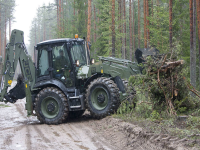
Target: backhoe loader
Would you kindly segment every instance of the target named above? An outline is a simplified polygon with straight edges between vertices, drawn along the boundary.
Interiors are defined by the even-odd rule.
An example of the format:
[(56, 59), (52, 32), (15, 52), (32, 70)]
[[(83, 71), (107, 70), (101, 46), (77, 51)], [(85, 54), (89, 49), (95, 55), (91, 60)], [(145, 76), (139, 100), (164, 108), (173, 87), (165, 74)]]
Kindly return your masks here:
[[(105, 57), (99, 56), (99, 61), (95, 63), (94, 59), (90, 59), (86, 41), (80, 38), (66, 38), (43, 41), (37, 44), (34, 49), (36, 56), (35, 62), (33, 62), (26, 49), (24, 42), (24, 35), (23, 31), (13, 30), (11, 36), (10, 41), (7, 45), (5, 59), (3, 65), (0, 93), (0, 101), (14, 103), (19, 99), (26, 98), (25, 108), (28, 116), (35, 115), (41, 123), (52, 124), (59, 124), (65, 121), (69, 117), (78, 117), (82, 115), (87, 108), (93, 117), (98, 118), (102, 118), (115, 112), (116, 112), (121, 102), (127, 95), (126, 88), (123, 81), (128, 79), (131, 75), (141, 74), (137, 64), (128, 60), (111, 57)], [(14, 88), (9, 91), (8, 90), (12, 83), (18, 60), (21, 68), (22, 75), (18, 77), (17, 84)]]

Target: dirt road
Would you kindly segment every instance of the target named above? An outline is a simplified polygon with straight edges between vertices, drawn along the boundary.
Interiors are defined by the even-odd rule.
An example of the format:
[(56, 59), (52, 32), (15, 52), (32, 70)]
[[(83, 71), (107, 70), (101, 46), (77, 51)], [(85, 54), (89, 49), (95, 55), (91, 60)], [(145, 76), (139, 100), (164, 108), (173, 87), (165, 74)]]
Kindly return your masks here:
[(155, 135), (155, 134), (146, 132), (142, 128), (132, 124), (124, 122), (121, 120), (109, 117), (99, 120), (92, 119), (89, 114), (90, 113), (85, 113), (81, 118), (69, 120), (65, 123), (58, 125), (52, 125), (40, 124), (36, 117), (26, 117), (25, 103), (25, 99), (19, 100), (14, 104), (5, 104), (0, 102), (0, 149), (15, 150), (81, 150), (148, 150), (158, 150), (173, 149), (182, 150), (187, 148), (183, 146), (184, 140), (175, 139), (167, 135)]
[(11, 107), (7, 107), (1, 106), (0, 109), (1, 114), (0, 121), (0, 148), (3, 149), (29, 149), (27, 150), (34, 149), (48, 149), (59, 150), (63, 149), (76, 150), (80, 149), (87, 150), (92, 149), (90, 150), (101, 149), (113, 149), (113, 146), (109, 146), (105, 139), (97, 137), (97, 136), (87, 124), (86, 121), (77, 121), (79, 120), (70, 121), (67, 123), (59, 125), (52, 125), (40, 124), (36, 117), (26, 117), (26, 112), (24, 106), (24, 100), (20, 100), (15, 104), (7, 104)]
[(19, 150), (44, 149), (53, 150), (118, 150), (151, 150), (176, 149), (180, 150), (188, 148), (185, 148), (176, 141), (175, 142), (168, 140), (171, 139), (163, 135), (154, 135), (143, 132), (143, 129), (137, 126), (124, 122), (120, 120), (109, 117), (99, 120), (95, 120), (90, 117), (87, 113), (80, 118), (79, 119), (69, 120), (66, 123), (58, 125), (52, 125), (40, 124), (36, 117), (26, 117), (26, 112), (24, 106), (26, 100), (20, 100), (16, 102), (18, 103), (5, 105), (0, 102), (0, 149)]

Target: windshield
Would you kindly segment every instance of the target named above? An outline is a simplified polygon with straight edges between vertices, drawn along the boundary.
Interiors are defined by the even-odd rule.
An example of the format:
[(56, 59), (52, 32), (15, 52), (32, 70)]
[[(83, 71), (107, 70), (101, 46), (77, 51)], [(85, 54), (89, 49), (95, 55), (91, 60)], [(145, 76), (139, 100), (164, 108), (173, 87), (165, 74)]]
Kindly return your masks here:
[(79, 60), (80, 64), (80, 66), (85, 65), (87, 65), (86, 53), (84, 45), (84, 43), (80, 43), (74, 42), (71, 49), (71, 53), (73, 61), (74, 62), (76, 61), (74, 60)]

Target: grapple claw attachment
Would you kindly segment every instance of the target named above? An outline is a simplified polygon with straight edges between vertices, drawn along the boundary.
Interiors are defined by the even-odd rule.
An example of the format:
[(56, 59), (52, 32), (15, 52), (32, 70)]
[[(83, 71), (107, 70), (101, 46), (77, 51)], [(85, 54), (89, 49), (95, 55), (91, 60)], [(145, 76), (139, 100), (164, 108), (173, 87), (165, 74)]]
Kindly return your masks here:
[(22, 99), (25, 98), (26, 94), (25, 96), (25, 91), (24, 80), (23, 76), (20, 74), (17, 79), (17, 83), (15, 87), (8, 92), (4, 97), (7, 101), (11, 103), (15, 103), (18, 99)]

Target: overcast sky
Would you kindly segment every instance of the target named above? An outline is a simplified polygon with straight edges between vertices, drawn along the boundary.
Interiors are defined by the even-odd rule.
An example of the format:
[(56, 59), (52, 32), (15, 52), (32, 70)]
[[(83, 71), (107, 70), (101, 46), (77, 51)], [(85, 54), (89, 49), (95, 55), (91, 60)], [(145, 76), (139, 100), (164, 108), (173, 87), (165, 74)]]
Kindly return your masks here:
[(12, 29), (16, 29), (24, 31), (25, 38), (24, 36), (25, 44), (28, 45), (29, 43), (29, 32), (31, 25), (31, 23), (34, 17), (36, 17), (36, 14), (37, 8), (43, 6), (43, 4), (53, 3), (55, 1), (53, 0), (16, 0), (16, 5), (17, 5), (15, 9), (14, 15), (15, 19), (15, 21), (16, 22), (12, 23)]

